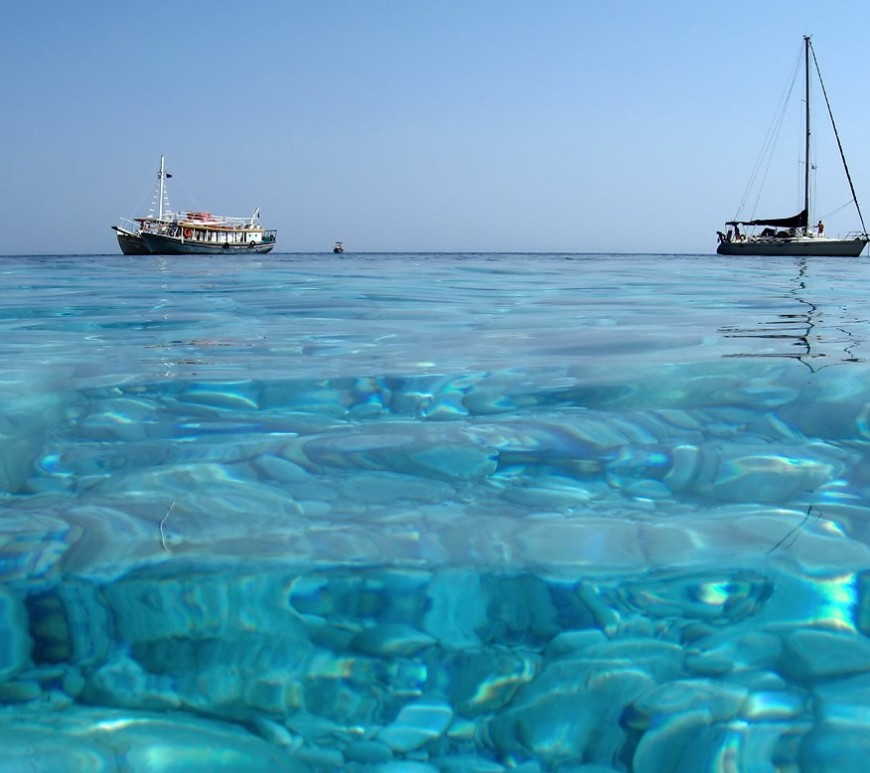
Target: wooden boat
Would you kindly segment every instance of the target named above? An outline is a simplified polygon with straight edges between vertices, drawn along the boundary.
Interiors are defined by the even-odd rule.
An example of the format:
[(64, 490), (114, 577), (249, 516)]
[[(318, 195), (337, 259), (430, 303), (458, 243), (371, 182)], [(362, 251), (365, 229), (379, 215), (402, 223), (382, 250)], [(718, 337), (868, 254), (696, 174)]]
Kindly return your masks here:
[(153, 228), (147, 222), (139, 233), (149, 252), (156, 254), (266, 254), (274, 248), (276, 240), (276, 230), (265, 230), (258, 222), (259, 214), (259, 209), (249, 218), (217, 216), (207, 212), (178, 212), (170, 224), (159, 224)]
[[(815, 65), (815, 71), (818, 75), (818, 68), (810, 36), (804, 36), (805, 130), (803, 192), (803, 209), (796, 216), (781, 218), (735, 219), (727, 222), (728, 229), (727, 234), (719, 231), (717, 253), (724, 255), (740, 255), (833, 256), (854, 257), (859, 256), (870, 239), (867, 232), (838, 137), (820, 75), (819, 80), (825, 99), (851, 193), (863, 230), (853, 232), (842, 238), (826, 235), (822, 219), (815, 225), (811, 225), (815, 218), (811, 216), (811, 171), (814, 167), (810, 153), (811, 111), (811, 63)], [(754, 229), (741, 233), (741, 229)], [(759, 233), (755, 229), (762, 228)]]
[(193, 211), (173, 212), (169, 204), (165, 181), (172, 176), (165, 172), (164, 157), (161, 156), (157, 190), (148, 216), (130, 220), (122, 219), (120, 225), (114, 227), (122, 253), (128, 254), (266, 254), (274, 248), (276, 241), (276, 230), (265, 230), (259, 223), (259, 208), (250, 218), (217, 216), (209, 212)]

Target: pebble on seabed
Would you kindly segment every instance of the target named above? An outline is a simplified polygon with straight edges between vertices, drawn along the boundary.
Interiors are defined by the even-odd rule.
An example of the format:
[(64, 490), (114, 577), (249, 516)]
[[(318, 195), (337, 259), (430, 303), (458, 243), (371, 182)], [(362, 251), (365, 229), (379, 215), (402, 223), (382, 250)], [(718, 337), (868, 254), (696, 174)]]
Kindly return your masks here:
[(394, 721), (379, 732), (377, 738), (395, 751), (406, 752), (416, 749), (445, 733), (453, 718), (453, 710), (445, 700), (440, 698), (422, 698), (403, 707)]

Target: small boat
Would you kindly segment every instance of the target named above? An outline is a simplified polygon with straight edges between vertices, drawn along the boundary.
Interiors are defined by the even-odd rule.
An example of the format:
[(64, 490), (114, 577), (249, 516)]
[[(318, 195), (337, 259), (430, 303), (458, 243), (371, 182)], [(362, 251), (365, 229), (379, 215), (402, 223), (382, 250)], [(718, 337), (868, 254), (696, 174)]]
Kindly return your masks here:
[(276, 231), (264, 229), (259, 222), (259, 208), (249, 217), (228, 217), (200, 211), (171, 211), (164, 181), (172, 175), (166, 174), (162, 155), (158, 177), (158, 189), (155, 195), (157, 214), (153, 205), (147, 217), (121, 221), (121, 225), (112, 227), (116, 232), (120, 248), (124, 254), (266, 254), (274, 248), (276, 241)]
[[(805, 106), (803, 198), (803, 210), (796, 215), (782, 218), (752, 218), (747, 220), (736, 218), (726, 222), (727, 234), (719, 230), (717, 253), (724, 255), (832, 256), (853, 257), (859, 256), (870, 239), (866, 229), (833, 119), (818, 67), (810, 36), (805, 36), (803, 53), (804, 65)], [(842, 238), (825, 235), (823, 222), (820, 218), (817, 224), (812, 225), (810, 193), (811, 185), (811, 171), (815, 168), (810, 154), (811, 114), (811, 63), (815, 63), (815, 71), (821, 84), (832, 126), (851, 193), (861, 224), (861, 231), (855, 231)], [(748, 232), (742, 232), (740, 227), (754, 229)], [(755, 231), (756, 226), (762, 228), (760, 232)]]
[(343, 242), (339, 241), (335, 241), (333, 248), (333, 253), (344, 253), (344, 247)]

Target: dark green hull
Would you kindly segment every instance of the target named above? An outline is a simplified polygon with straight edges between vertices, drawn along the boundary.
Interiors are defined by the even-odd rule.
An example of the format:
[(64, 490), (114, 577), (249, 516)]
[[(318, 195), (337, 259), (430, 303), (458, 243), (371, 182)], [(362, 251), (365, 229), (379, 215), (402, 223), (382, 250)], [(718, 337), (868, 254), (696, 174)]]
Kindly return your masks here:
[(130, 255), (138, 255), (149, 254), (150, 252), (141, 237), (137, 234), (126, 230), (117, 226), (112, 226), (113, 230), (115, 230), (120, 248), (123, 254)]
[(265, 254), (271, 251), (275, 245), (275, 241), (253, 242), (238, 244), (209, 244), (170, 236), (153, 234), (143, 233), (142, 238), (149, 253), (156, 254), (213, 254), (217, 255), (254, 254)]

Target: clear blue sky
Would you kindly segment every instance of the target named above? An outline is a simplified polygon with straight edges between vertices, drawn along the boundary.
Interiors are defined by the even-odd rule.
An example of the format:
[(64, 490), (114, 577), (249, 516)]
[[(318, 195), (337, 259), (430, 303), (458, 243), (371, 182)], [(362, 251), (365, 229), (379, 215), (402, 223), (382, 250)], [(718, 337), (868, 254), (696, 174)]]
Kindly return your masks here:
[[(178, 0), (171, 2), (9, 0), (4, 6), (0, 72), (3, 101), (0, 254), (118, 252), (110, 224), (148, 210), (160, 155), (166, 155), (172, 206), (242, 216), (260, 206), (264, 225), (278, 228), (280, 251), (326, 251), (337, 238), (358, 251), (530, 251), (713, 252), (716, 230), (735, 213), (804, 35), (811, 33), (858, 191), (870, 215), (870, 65), (867, 42), (870, 7), (865, 1), (824, 3), (796, 0), (625, 2), (614, 0)], [(792, 214), (798, 202), (792, 179), (771, 214)], [(830, 216), (828, 232), (850, 230), (854, 223)]]

